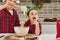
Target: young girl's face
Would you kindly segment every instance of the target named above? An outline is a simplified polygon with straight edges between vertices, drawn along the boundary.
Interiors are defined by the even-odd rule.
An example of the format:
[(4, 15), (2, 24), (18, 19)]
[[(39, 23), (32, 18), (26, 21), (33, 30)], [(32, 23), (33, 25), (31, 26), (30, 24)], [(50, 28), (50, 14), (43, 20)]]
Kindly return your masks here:
[(37, 21), (38, 19), (38, 12), (35, 10), (31, 10), (29, 13), (29, 14), (28, 18), (32, 21)]

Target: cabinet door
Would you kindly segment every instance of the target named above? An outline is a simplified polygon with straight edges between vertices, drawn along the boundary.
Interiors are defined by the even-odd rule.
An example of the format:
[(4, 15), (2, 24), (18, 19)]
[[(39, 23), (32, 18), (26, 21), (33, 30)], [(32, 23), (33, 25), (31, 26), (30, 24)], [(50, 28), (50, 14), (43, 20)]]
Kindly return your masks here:
[(56, 24), (55, 24), (51, 25), (53, 24), (49, 25), (50, 24), (46, 25), (42, 24), (42, 33), (45, 34), (56, 34)]

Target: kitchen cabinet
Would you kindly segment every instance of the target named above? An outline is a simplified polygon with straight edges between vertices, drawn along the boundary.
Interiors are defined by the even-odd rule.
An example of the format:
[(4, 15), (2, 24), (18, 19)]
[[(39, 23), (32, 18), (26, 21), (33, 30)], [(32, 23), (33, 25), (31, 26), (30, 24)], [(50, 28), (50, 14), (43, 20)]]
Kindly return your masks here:
[(55, 22), (51, 23), (53, 22), (49, 23), (50, 22), (46, 23), (48, 22), (44, 23), (41, 23), (42, 25), (41, 24), (42, 28), (42, 34), (56, 34), (56, 23)]

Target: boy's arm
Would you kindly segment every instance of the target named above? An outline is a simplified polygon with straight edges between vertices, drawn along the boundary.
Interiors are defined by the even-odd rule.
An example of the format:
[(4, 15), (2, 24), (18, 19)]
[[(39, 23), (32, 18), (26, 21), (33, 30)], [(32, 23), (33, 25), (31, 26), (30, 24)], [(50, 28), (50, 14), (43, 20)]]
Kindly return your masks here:
[(17, 13), (14, 9), (15, 15), (15, 26), (20, 26), (20, 21)]
[(15, 26), (20, 26), (20, 21), (18, 17), (17, 18), (17, 19), (15, 23)]
[(7, 5), (0, 5), (0, 10), (4, 9), (6, 6)]

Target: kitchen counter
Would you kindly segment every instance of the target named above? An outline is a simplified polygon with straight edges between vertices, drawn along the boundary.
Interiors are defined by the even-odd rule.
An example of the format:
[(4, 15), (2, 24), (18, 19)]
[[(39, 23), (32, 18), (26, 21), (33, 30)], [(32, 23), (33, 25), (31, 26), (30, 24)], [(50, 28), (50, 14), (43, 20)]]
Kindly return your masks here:
[[(56, 34), (40, 34), (42, 35), (38, 36), (38, 40), (56, 40)], [(6, 34), (2, 33), (4, 34), (0, 34), (0, 36), (3, 35), (6, 35), (3, 37), (1, 38), (0, 39), (0, 40), (4, 40), (5, 39), (3, 38), (8, 35), (12, 35), (9, 33), (4, 33)]]
[(38, 37), (39, 39), (37, 40), (56, 40), (56, 34), (42, 34)]
[(40, 22), (41, 24), (48, 25), (56, 25), (56, 22)]

